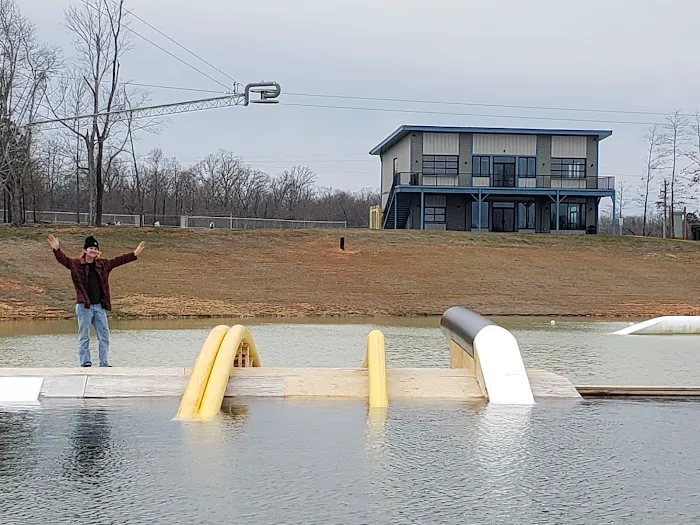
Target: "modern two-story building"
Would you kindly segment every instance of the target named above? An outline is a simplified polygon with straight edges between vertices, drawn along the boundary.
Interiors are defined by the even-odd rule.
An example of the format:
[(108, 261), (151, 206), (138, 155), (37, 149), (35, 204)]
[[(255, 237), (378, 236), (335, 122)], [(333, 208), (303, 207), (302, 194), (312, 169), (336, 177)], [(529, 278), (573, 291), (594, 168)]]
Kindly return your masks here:
[(602, 177), (598, 175), (600, 141), (610, 136), (610, 131), (456, 127), (402, 126), (369, 152), (381, 158), (382, 227), (386, 229), (471, 230), (485, 230), (499, 232), (527, 231), (532, 232), (597, 233), (599, 203), (603, 197), (611, 197), (615, 217), (615, 182), (613, 177)]

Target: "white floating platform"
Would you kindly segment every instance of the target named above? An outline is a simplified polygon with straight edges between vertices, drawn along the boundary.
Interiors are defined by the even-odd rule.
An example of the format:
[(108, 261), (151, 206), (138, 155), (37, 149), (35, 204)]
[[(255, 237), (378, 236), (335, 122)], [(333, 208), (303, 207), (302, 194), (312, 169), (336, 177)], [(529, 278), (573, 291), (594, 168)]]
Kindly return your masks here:
[(41, 392), (43, 381), (43, 377), (18, 376), (0, 376), (0, 404), (31, 403), (37, 402)]
[[(19, 368), (0, 368), (0, 378), (38, 377), (43, 379), (39, 396), (43, 398), (115, 398), (138, 397), (181, 397), (185, 389), (192, 369), (186, 368), (43, 368), (39, 369)], [(236, 368), (233, 372), (224, 397), (331, 397), (367, 399), (368, 393), (367, 369), (293, 368)], [(419, 368), (415, 369), (387, 369), (389, 400), (425, 399), (450, 400), (482, 400), (483, 396), (473, 374), (466, 369), (438, 368)], [(527, 372), (535, 398), (582, 398), (567, 378), (545, 371), (533, 370)]]
[(661, 335), (684, 334), (700, 334), (700, 316), (663, 316), (644, 321), (614, 332), (613, 335)]

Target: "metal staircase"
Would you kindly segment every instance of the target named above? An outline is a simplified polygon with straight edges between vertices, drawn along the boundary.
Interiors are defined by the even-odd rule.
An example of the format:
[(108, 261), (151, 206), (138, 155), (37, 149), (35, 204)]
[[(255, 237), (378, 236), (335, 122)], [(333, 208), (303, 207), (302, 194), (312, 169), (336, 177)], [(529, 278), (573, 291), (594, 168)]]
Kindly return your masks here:
[(383, 229), (405, 229), (408, 218), (410, 214), (411, 204), (413, 196), (412, 194), (403, 194), (397, 193), (393, 187), (389, 199), (389, 204), (385, 212), (383, 222)]

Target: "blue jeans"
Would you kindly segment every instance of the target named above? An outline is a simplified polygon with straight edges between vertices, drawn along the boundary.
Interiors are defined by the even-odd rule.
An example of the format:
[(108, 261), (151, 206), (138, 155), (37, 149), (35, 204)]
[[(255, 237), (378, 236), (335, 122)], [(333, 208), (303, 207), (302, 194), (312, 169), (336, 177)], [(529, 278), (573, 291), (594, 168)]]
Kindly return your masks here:
[(109, 341), (109, 328), (106, 312), (101, 305), (92, 305), (91, 308), (87, 308), (79, 302), (76, 306), (76, 316), (78, 323), (78, 353), (81, 366), (91, 364), (90, 343), (90, 325), (94, 324), (99, 344), (99, 358), (100, 366), (104, 367), (108, 366)]

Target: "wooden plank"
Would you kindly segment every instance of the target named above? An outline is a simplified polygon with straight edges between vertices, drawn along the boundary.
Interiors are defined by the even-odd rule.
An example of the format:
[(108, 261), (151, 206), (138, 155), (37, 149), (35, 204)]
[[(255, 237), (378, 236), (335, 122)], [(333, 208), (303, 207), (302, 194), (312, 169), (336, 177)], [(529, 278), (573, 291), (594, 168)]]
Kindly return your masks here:
[(67, 375), (65, 376), (45, 376), (43, 383), (41, 393), (41, 398), (82, 398), (84, 394), (87, 382), (87, 375)]
[(623, 397), (669, 398), (700, 398), (700, 387), (649, 386), (605, 386), (588, 385), (584, 386), (576, 386), (577, 391), (584, 397), (600, 397), (604, 398)]
[(304, 397), (308, 396), (319, 397), (342, 397), (366, 399), (369, 393), (369, 389), (366, 370), (358, 369), (294, 369), (291, 373), (285, 374), (286, 395), (290, 397)]
[(535, 399), (540, 398), (564, 398), (579, 399), (582, 398), (576, 388), (567, 378), (554, 373), (542, 370), (528, 370), (527, 373), (533, 395)]
[(261, 377), (232, 377), (228, 382), (224, 397), (284, 397), (287, 391), (285, 378), (277, 376), (265, 376)]
[(110, 398), (133, 397), (181, 397), (186, 387), (187, 379), (183, 376), (121, 376), (91, 375), (87, 378), (84, 396), (86, 398)]
[(389, 399), (432, 399), (455, 400), (480, 399), (484, 398), (474, 375), (468, 369), (390, 369), (387, 376)]

